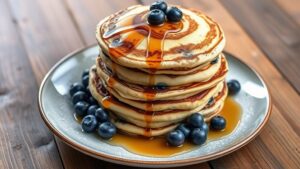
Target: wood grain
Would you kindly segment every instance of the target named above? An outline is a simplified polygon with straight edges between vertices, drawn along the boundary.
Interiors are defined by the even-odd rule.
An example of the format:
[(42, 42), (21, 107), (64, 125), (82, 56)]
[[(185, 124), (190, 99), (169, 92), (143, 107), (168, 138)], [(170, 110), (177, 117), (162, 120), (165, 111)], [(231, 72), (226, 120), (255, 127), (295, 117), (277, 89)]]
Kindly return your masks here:
[[(29, 70), (32, 66), (38, 85), (44, 76), (51, 67), (53, 65), (66, 54), (83, 46), (84, 42), (79, 35), (75, 25), (66, 9), (65, 4), (58, 0), (50, 1), (41, 1), (29, 0), (27, 1), (22, 1), (14, 2), (10, 1), (10, 7), (16, 21), (18, 30), (21, 35), (21, 39), (24, 43), (26, 52), (28, 53), (28, 57), (31, 65), (26, 66)], [(86, 164), (87, 169), (90, 163), (91, 162), (82, 155), (77, 158), (82, 160), (76, 160), (82, 164)], [(58, 144), (60, 153), (64, 152), (64, 148), (69, 148), (64, 145)], [(38, 88), (36, 85), (33, 90), (37, 92)], [(70, 153), (68, 156), (73, 157), (74, 153)], [(37, 93), (33, 99), (36, 100)], [(42, 123), (41, 119), (37, 120)], [(80, 167), (85, 168), (85, 166), (78, 166)], [(53, 140), (51, 144), (55, 144)], [(42, 168), (48, 165), (44, 165)], [(57, 166), (52, 168), (58, 168)], [(46, 128), (43, 127), (41, 130)]]
[(16, 28), (17, 21), (10, 15), (9, 6), (4, 0), (0, 0), (0, 14), (1, 18), (0, 35), (0, 108), (0, 169), (27, 168), (50, 168), (63, 168), (54, 140), (50, 132), (46, 129), (42, 120), (40, 117), (37, 106), (37, 86), (24, 46)]
[[(270, 59), (277, 67), (281, 72), (286, 79), (291, 83), (296, 90), (300, 93), (300, 76), (299, 69), (300, 61), (299, 57), (300, 49), (300, 25), (294, 20), (276, 3), (274, 3), (274, 0), (257, 0), (247, 1), (243, 2), (239, 0), (224, 0), (220, 1), (230, 12), (238, 21), (242, 26), (253, 38), (256, 43), (260, 46), (262, 51), (265, 52)], [(281, 2), (283, 3), (287, 1)]]
[(288, 15), (296, 22), (297, 22), (298, 25), (300, 25), (300, 1), (298, 0), (274, 0), (275, 3), (280, 6), (283, 11)]
[(297, 121), (300, 117), (297, 106), (300, 101), (300, 97), (286, 80), (254, 43), (247, 35), (245, 32), (224, 8), (221, 4), (216, 1), (203, 1), (184, 1), (184, 6), (186, 6), (201, 9), (220, 23), (224, 29), (227, 40), (226, 50), (234, 54), (256, 69), (263, 76), (270, 88), (273, 98), (274, 103), (272, 116), (269, 122), (259, 137), (252, 142), (242, 150), (220, 159), (212, 161), (211, 163), (214, 168), (300, 168), (299, 142), (300, 126)]
[[(39, 83), (50, 67), (66, 54), (78, 48), (89, 44), (96, 43), (94, 35), (96, 25), (99, 20), (116, 11), (137, 3), (137, 1), (101, 0), (53, 0), (49, 1), (27, 0), (0, 0), (0, 17), (1, 21), (0, 34), (0, 121), (0, 168), (131, 168), (101, 161), (85, 155), (69, 147), (57, 139), (58, 152), (53, 137), (43, 124), (37, 110), (36, 97)], [(221, 24), (224, 29), (227, 40), (226, 50), (234, 54), (261, 73), (269, 86), (271, 91), (274, 105), (272, 115), (268, 124), (258, 137), (242, 149), (224, 157), (202, 164), (192, 166), (188, 168), (290, 168), (300, 168), (300, 125), (299, 121), (300, 117), (298, 104), (300, 103), (299, 90), (300, 86), (298, 53), (299, 49), (299, 0), (255, 0), (251, 1), (225, 0), (221, 1), (189, 0), (184, 1), (176, 0), (169, 0), (168, 2), (202, 10)], [(151, 0), (138, 0), (144, 4), (151, 4)], [(228, 11), (236, 18), (234, 19), (228, 12)], [(253, 37), (253, 41), (247, 34)]]
[(126, 8), (132, 5), (138, 4), (136, 0), (125, 1), (121, 3), (120, 1), (116, 0), (84, 0), (86, 1), (78, 0), (65, 0), (67, 5), (67, 7), (73, 19), (81, 33), (82, 37), (87, 45), (94, 44), (96, 43), (95, 33), (96, 29), (96, 26), (100, 20), (104, 19), (105, 17), (114, 13), (118, 11)]
[(45, 1), (33, 0), (8, 0), (12, 14), (17, 23), (18, 31), (20, 34), (33, 69), (38, 83), (40, 83), (46, 73), (58, 60), (68, 53), (83, 46), (83, 43), (74, 24), (71, 19), (62, 1), (58, 0)]

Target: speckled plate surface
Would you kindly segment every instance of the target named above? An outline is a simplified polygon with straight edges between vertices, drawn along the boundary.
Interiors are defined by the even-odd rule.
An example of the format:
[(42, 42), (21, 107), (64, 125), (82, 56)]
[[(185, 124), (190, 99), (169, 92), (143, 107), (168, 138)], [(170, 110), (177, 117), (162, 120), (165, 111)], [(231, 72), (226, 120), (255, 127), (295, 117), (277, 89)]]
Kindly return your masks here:
[(210, 141), (206, 144), (195, 149), (189, 152), (174, 156), (163, 158), (150, 157), (138, 155), (130, 152), (121, 147), (111, 145), (101, 141), (93, 134), (86, 134), (81, 131), (81, 126), (74, 120), (73, 113), (73, 108), (68, 93), (69, 87), (72, 83), (80, 81), (83, 70), (91, 66), (94, 62), (98, 54), (99, 49), (96, 45), (70, 54), (57, 63), (49, 72), (45, 77), (40, 87), (39, 96), (39, 106), (41, 115), (44, 121), (51, 131), (63, 141), (74, 148), (93, 157), (115, 163), (133, 166), (144, 167), (154, 167), (159, 168), (189, 165), (199, 163), (226, 155), (242, 147), (255, 137), (266, 123), (270, 115), (271, 110), (270, 95), (265, 84), (259, 75), (240, 60), (225, 52), (229, 65), (229, 73), (227, 79), (236, 79), (242, 84), (242, 89), (240, 93), (234, 97), (242, 107), (243, 111), (240, 123), (236, 129), (229, 135), (216, 140)]

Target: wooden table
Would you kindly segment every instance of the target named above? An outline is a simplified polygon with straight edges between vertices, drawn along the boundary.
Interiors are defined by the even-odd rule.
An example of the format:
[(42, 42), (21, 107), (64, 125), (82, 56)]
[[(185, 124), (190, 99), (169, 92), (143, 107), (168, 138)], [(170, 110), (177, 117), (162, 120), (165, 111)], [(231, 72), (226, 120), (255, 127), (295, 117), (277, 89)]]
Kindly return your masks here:
[[(53, 169), (62, 168), (131, 168), (105, 162), (85, 155), (69, 147), (53, 136), (43, 122), (39, 114), (37, 104), (37, 94), (39, 85), (43, 77), (56, 62), (69, 52), (95, 43), (95, 26), (99, 20), (110, 14), (133, 4), (149, 4), (151, 1), (135, 0), (0, 0), (0, 169), (15, 168), (49, 168)], [(254, 68), (263, 76), (271, 90), (273, 102), (273, 110), (270, 120), (258, 137), (246, 146), (231, 154), (215, 160), (189, 167), (192, 168), (300, 168), (300, 79), (300, 0), (294, 0), (203, 0), (169, 0), (173, 3), (202, 10), (221, 24), (225, 32), (227, 40), (226, 50), (234, 54)]]

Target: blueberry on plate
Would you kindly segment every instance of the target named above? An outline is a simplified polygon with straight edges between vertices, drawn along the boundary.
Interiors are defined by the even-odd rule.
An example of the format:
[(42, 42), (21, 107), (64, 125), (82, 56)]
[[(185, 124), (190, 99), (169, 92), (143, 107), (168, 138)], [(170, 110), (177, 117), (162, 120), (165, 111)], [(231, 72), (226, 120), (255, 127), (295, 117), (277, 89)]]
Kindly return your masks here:
[(69, 90), (70, 96), (73, 96), (76, 92), (81, 91), (86, 91), (85, 87), (81, 84), (77, 83), (75, 83), (71, 85), (70, 88), (70, 92)]
[(109, 121), (109, 117), (107, 112), (103, 109), (100, 107), (95, 111), (95, 115), (98, 121), (100, 122), (104, 122)]
[(151, 25), (159, 25), (163, 24), (165, 20), (165, 16), (164, 12), (158, 9), (154, 9), (153, 11), (152, 9), (148, 15), (148, 23)]
[(191, 130), (186, 124), (183, 123), (179, 125), (176, 129), (181, 131), (185, 136), (186, 138), (189, 137)]
[(216, 130), (221, 130), (225, 129), (226, 125), (226, 121), (224, 117), (220, 116), (215, 116), (211, 119), (210, 124), (211, 129)]
[(83, 77), (87, 75), (89, 75), (89, 69), (85, 69), (82, 74), (82, 78)]
[(75, 104), (80, 101), (87, 101), (88, 100), (88, 96), (85, 92), (81, 91), (76, 92), (73, 96), (72, 99), (73, 104)]
[(88, 115), (86, 116), (82, 119), (81, 126), (83, 131), (89, 133), (94, 132), (96, 130), (98, 123), (96, 117), (92, 115)]
[(191, 139), (193, 143), (197, 145), (201, 145), (205, 143), (207, 139), (207, 133), (203, 130), (199, 128), (195, 128), (191, 133)]
[(83, 86), (87, 87), (89, 83), (89, 77), (90, 76), (86, 75), (82, 77), (82, 82)]
[(199, 128), (205, 131), (206, 133), (207, 134), (208, 134), (209, 128), (208, 124), (204, 122), (202, 126)]
[(97, 100), (94, 99), (93, 96), (91, 96), (88, 98), (88, 102), (91, 104), (98, 104)]
[(230, 95), (234, 95), (238, 93), (240, 91), (241, 87), (240, 83), (236, 80), (231, 80), (227, 82), (227, 85), (229, 92)]
[(109, 139), (113, 137), (116, 133), (116, 127), (110, 122), (105, 122), (101, 124), (100, 124), (98, 128), (98, 133), (101, 138), (105, 139)]
[(150, 6), (150, 10), (158, 9), (164, 12), (165, 14), (167, 10), (167, 3), (163, 1), (157, 1), (151, 4), (153, 5)]
[(94, 115), (95, 117), (95, 114), (96, 110), (100, 107), (97, 105), (91, 105), (88, 107), (87, 114), (90, 115)]
[(91, 96), (91, 95), (88, 85), (86, 88), (86, 93), (89, 95), (87, 96)]
[(204, 119), (202, 115), (198, 113), (196, 113), (192, 114), (192, 115), (188, 117), (187, 122), (190, 126), (195, 128), (199, 128), (203, 125), (204, 121)]
[(87, 109), (88, 111), (89, 104), (83, 101), (80, 101), (76, 103), (74, 107), (76, 115), (80, 116), (81, 117), (85, 116), (87, 113)]
[(179, 147), (177, 146), (181, 146), (184, 142), (185, 140), (185, 136), (183, 132), (179, 130), (173, 130), (175, 131), (170, 131), (172, 132), (168, 133), (167, 137), (167, 141), (169, 145)]
[(167, 10), (166, 17), (167, 15), (167, 20), (171, 22), (179, 22), (182, 18), (183, 15), (181, 10), (176, 7), (171, 7)]

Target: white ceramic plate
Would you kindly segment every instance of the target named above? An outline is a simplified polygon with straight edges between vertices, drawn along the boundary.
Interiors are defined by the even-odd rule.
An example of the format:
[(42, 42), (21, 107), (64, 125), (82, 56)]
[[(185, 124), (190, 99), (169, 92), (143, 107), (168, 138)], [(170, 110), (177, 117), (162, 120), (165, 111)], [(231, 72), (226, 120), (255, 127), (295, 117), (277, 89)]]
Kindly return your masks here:
[(143, 156), (132, 153), (121, 147), (111, 145), (101, 141), (95, 134), (86, 134), (81, 131), (81, 126), (74, 120), (73, 113), (73, 108), (68, 93), (69, 88), (72, 83), (80, 81), (83, 70), (93, 65), (100, 49), (96, 45), (70, 54), (57, 63), (48, 73), (40, 86), (39, 97), (39, 106), (42, 118), (53, 133), (66, 143), (79, 151), (100, 159), (115, 163), (133, 166), (144, 167), (155, 167), (159, 168), (166, 167), (181, 166), (199, 163), (221, 157), (238, 149), (253, 139), (259, 132), (266, 123), (269, 117), (271, 110), (270, 96), (267, 87), (259, 75), (245, 64), (238, 59), (225, 52), (229, 65), (229, 73), (227, 79), (236, 79), (241, 83), (242, 89), (240, 93), (234, 97), (242, 107), (243, 111), (240, 123), (233, 133), (217, 140), (210, 141), (206, 144), (195, 149), (189, 152), (174, 156), (164, 158), (160, 158)]

